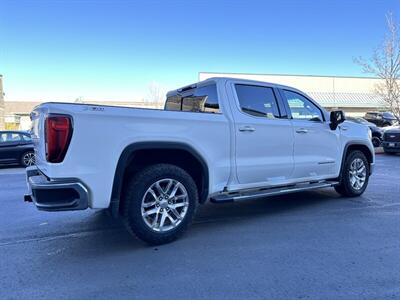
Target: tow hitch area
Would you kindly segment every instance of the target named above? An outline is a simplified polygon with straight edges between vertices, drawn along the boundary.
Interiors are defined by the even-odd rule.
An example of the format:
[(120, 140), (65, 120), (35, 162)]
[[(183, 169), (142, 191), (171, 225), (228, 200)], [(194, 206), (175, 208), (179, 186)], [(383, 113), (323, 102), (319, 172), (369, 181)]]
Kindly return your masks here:
[(24, 197), (24, 201), (27, 202), (33, 202), (31, 195), (25, 194)]

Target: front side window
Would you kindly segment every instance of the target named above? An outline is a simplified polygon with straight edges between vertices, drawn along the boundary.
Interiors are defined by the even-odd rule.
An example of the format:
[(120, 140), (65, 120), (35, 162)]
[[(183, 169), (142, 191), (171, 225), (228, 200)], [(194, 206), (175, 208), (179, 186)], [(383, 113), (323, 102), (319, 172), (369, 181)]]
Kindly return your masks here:
[(218, 98), (217, 89), (215, 84), (211, 84), (204, 86), (200, 87), (184, 92), (183, 95), (179, 95), (179, 94), (168, 97), (165, 108), (167, 110), (175, 110), (191, 112), (199, 112), (216, 113), (220, 113)]
[(241, 109), (244, 113), (258, 117), (266, 118), (271, 119), (279, 118), (279, 111), (275, 95), (273, 89), (268, 87), (254, 86), (250, 85), (236, 84), (235, 87), (237, 95)]
[(396, 119), (396, 117), (390, 112), (385, 112), (382, 114), (384, 118), (392, 119)]
[(298, 93), (291, 91), (283, 90), (288, 103), (289, 108), (293, 119), (305, 120), (312, 121), (323, 121), (323, 118), (321, 110), (318, 107), (305, 97)]
[(7, 133), (1, 133), (0, 136), (0, 142), (16, 142), (21, 141), (21, 137), (20, 134), (16, 133), (9, 133), (5, 132)]

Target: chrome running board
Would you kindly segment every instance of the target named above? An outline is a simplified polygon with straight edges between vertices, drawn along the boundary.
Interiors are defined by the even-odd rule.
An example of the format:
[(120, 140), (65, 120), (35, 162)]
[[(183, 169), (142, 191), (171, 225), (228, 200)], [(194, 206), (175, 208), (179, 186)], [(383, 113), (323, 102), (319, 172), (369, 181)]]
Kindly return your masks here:
[(216, 203), (222, 203), (240, 201), (248, 200), (265, 197), (285, 194), (310, 190), (331, 187), (340, 183), (336, 181), (319, 181), (317, 182), (300, 183), (294, 185), (277, 187), (269, 188), (265, 188), (249, 190), (230, 192), (221, 193), (213, 196), (210, 199), (211, 202)]

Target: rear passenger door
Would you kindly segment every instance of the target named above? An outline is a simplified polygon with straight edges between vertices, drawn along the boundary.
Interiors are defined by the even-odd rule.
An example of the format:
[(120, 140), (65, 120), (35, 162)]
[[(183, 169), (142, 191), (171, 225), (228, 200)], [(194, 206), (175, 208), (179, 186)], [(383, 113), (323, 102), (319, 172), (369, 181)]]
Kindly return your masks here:
[(294, 168), (293, 153), (293, 133), (291, 121), (287, 119), (283, 107), (279, 105), (280, 98), (277, 90), (271, 86), (262, 86), (245, 84), (231, 83), (231, 89), (235, 99), (232, 104), (232, 110), (235, 126), (235, 148), (236, 170), (238, 183), (244, 187), (248, 185), (254, 186), (277, 185), (287, 182), (291, 177)]

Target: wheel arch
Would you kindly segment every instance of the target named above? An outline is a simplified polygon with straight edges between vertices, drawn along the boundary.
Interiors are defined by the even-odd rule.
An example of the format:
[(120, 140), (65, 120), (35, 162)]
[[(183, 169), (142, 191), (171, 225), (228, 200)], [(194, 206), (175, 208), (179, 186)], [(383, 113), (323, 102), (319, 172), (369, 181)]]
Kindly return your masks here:
[(372, 136), (375, 137), (377, 137), (381, 139), (382, 137), (382, 133), (376, 132), (372, 132)]
[(345, 145), (344, 150), (342, 155), (342, 159), (340, 173), (340, 179), (347, 155), (352, 151), (358, 150), (362, 152), (366, 157), (370, 165), (374, 163), (374, 156), (369, 147), (365, 144), (357, 142), (352, 142), (354, 143), (349, 143)]
[[(185, 143), (177, 142), (138, 142), (126, 146), (119, 157), (114, 176), (111, 196), (110, 207), (112, 215), (116, 216), (120, 214), (121, 202), (123, 199), (123, 193), (124, 185), (128, 178), (146, 166), (157, 163), (170, 163), (181, 167), (191, 175), (194, 179), (198, 188), (199, 194), (199, 202), (203, 203), (207, 200), (209, 191), (209, 170), (205, 159), (191, 146)], [(138, 161), (138, 165), (134, 164)]]

